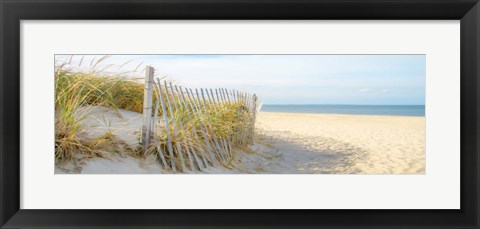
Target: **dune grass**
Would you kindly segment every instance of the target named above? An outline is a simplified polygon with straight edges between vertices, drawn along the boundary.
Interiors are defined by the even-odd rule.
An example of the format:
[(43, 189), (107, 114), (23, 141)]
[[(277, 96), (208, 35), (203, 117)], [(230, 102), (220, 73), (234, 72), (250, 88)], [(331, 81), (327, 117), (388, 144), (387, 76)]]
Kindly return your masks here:
[[(192, 97), (182, 97), (178, 94), (167, 93), (164, 89), (155, 88), (154, 105), (159, 98), (158, 94), (162, 93), (163, 97), (169, 96), (172, 102), (171, 107), (166, 107), (166, 112), (171, 124), (166, 128), (163, 116), (163, 111), (160, 106), (154, 108), (156, 127), (152, 134), (151, 145), (146, 149), (138, 148), (134, 149), (122, 146), (114, 136), (107, 134), (96, 139), (88, 139), (83, 136), (85, 131), (80, 123), (88, 117), (89, 109), (81, 109), (88, 106), (100, 106), (137, 112), (141, 114), (143, 110), (143, 101), (144, 85), (121, 74), (108, 74), (97, 70), (83, 71), (70, 69), (60, 64), (55, 70), (55, 159), (57, 164), (75, 160), (79, 158), (108, 157), (109, 154), (127, 150), (129, 155), (140, 157), (155, 156), (164, 166), (171, 167), (173, 163), (180, 164), (184, 163), (191, 168), (196, 167), (200, 169), (208, 164), (213, 165), (214, 161), (208, 156), (209, 144), (213, 145), (218, 141), (223, 142), (222, 148), (231, 148), (247, 144), (245, 130), (252, 126), (252, 116), (246, 110), (244, 103), (237, 101), (219, 105), (212, 102), (200, 102), (192, 93)], [(170, 131), (172, 145), (180, 147), (173, 147), (173, 154), (169, 153), (167, 130)], [(202, 165), (197, 161), (204, 161)], [(216, 155), (217, 159), (222, 156)]]
[[(183, 152), (190, 151), (193, 155), (191, 160), (184, 158), (184, 163), (190, 168), (195, 167), (198, 169), (202, 167), (201, 163), (195, 162), (194, 158), (205, 158), (208, 162), (202, 166), (215, 164), (209, 156), (209, 151), (215, 151), (216, 155), (214, 160), (219, 161), (227, 168), (233, 159), (233, 157), (225, 159), (218, 155), (225, 153), (219, 151), (228, 151), (228, 148), (243, 146), (250, 142), (242, 141), (249, 136), (240, 136), (244, 130), (252, 124), (251, 115), (246, 112), (241, 102), (224, 104), (220, 107), (208, 102), (205, 104), (197, 104), (197, 110), (193, 109), (187, 104), (193, 104), (193, 100), (188, 100), (186, 104), (182, 103), (178, 105), (179, 109), (174, 111), (173, 118), (169, 120), (174, 123), (170, 123), (168, 131), (170, 131), (173, 146), (178, 143)], [(171, 157), (168, 153), (168, 138), (164, 123), (154, 130), (155, 140), (147, 150), (147, 154), (152, 155), (160, 156), (159, 153), (163, 154), (167, 167), (171, 167)], [(174, 155), (173, 159), (177, 165), (182, 163), (182, 158), (178, 156), (177, 149), (173, 147)], [(175, 135), (175, 126), (180, 127)], [(199, 112), (198, 110), (208, 110), (208, 112)], [(161, 115), (158, 121), (162, 122)]]
[[(114, 109), (124, 109), (137, 112), (141, 112), (143, 99), (143, 88), (141, 84), (134, 82), (123, 77), (118, 77), (91, 72), (73, 72), (62, 65), (56, 67), (55, 76), (55, 158), (57, 163), (61, 163), (73, 160), (79, 157), (101, 157), (105, 156), (105, 148), (111, 148), (114, 142), (112, 136), (105, 135), (97, 139), (86, 139), (81, 136), (85, 130), (81, 125), (81, 121), (88, 117), (89, 109), (83, 109), (86, 105), (103, 106), (110, 107)], [(110, 140), (112, 144), (107, 147), (105, 142)]]

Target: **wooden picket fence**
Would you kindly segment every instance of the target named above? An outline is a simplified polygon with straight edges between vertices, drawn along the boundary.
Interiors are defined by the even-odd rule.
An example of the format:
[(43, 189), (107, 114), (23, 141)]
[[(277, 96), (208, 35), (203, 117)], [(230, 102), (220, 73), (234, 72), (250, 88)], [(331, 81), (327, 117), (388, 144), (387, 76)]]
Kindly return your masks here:
[[(235, 149), (253, 144), (256, 116), (261, 104), (256, 95), (224, 88), (208, 89), (200, 89), (184, 88), (166, 81), (161, 82), (158, 78), (154, 79), (154, 68), (147, 66), (146, 69), (143, 118), (144, 122), (142, 130), (142, 143), (145, 153), (154, 153), (158, 156), (161, 167), (174, 173), (180, 172), (201, 171), (213, 166), (228, 166), (234, 158)], [(222, 118), (228, 117), (236, 125), (226, 126), (222, 125)]]

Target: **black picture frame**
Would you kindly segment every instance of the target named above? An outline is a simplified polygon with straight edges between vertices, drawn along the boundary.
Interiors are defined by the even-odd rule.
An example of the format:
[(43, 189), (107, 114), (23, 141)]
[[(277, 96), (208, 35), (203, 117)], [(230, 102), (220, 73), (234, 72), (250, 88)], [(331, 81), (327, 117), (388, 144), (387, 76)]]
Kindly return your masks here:
[[(143, 0), (139, 1), (129, 0), (99, 0), (95, 1), (83, 0), (0, 0), (1, 29), (0, 94), (0, 224), (2, 228), (107, 228), (143, 228), (152, 227), (175, 228), (300, 228), (304, 227), (323, 228), (479, 228), (479, 148), (478, 144), (480, 96), (478, 86), (480, 52), (479, 37), (480, 6), (477, 0), (307, 0)], [(82, 20), (96, 20), (195, 19), (248, 19), (303, 20), (307, 19), (352, 20), (461, 20), (461, 210), (455, 210), (26, 210), (20, 209), (20, 114), (20, 20)]]

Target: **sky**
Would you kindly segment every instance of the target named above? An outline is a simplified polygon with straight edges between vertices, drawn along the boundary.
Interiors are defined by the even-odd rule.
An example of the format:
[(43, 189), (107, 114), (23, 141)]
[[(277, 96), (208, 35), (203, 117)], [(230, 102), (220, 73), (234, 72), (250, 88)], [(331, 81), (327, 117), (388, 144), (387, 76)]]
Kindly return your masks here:
[[(254, 93), (266, 104), (344, 104), (367, 105), (425, 105), (425, 55), (112, 55), (100, 62), (94, 67), (111, 73), (137, 71), (129, 74), (136, 77), (144, 77), (143, 71), (146, 65), (154, 67), (156, 76), (165, 77), (182, 86), (196, 88), (227, 88)], [(56, 64), (68, 62), (72, 68), (78, 68), (84, 70), (90, 69), (103, 55), (55, 55)]]

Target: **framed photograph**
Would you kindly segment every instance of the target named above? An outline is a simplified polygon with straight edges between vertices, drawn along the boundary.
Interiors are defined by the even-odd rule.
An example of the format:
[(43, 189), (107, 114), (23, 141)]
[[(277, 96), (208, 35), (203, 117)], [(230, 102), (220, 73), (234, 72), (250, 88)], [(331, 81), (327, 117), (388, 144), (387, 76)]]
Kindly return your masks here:
[(0, 184), (1, 228), (93, 228), (97, 227), (240, 228), (479, 228), (479, 150), (478, 146), (479, 116), (479, 6), (477, 1), (369, 1), (291, 1), (129, 1), (17, 1), (1, 0), (1, 21)]

